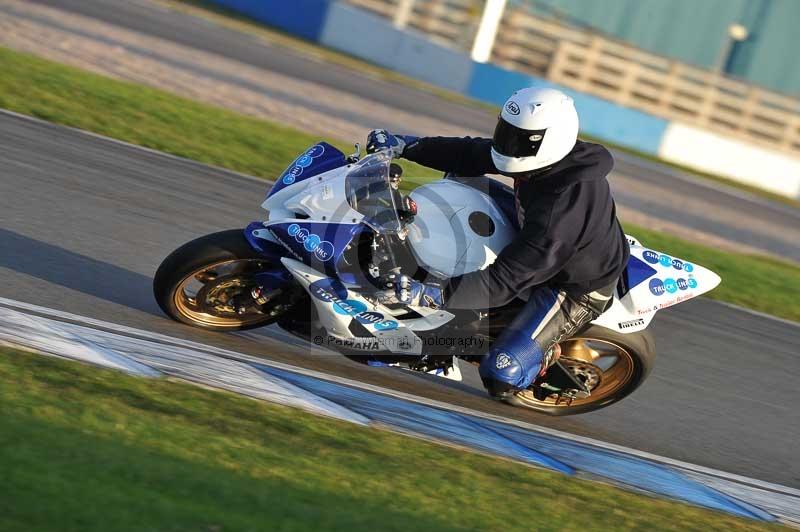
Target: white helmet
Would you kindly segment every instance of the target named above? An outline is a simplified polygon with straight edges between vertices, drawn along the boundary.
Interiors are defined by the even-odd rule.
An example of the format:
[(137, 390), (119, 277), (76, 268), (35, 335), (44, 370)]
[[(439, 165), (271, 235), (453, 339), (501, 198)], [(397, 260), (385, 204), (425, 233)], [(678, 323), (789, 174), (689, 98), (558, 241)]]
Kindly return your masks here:
[(576, 142), (579, 128), (579, 120), (572, 98), (555, 89), (531, 87), (516, 92), (506, 101), (500, 114), (493, 138), (491, 153), (493, 161), (499, 171), (508, 174), (530, 172), (555, 164), (566, 156), (573, 148)]

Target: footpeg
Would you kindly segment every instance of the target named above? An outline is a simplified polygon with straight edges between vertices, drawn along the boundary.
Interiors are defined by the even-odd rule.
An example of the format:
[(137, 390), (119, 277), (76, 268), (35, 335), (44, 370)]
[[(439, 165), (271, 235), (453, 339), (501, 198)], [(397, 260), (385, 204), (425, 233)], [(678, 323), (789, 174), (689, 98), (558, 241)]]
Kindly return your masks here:
[(556, 405), (565, 400), (570, 404), (574, 399), (581, 399), (588, 398), (591, 394), (585, 383), (564, 367), (558, 359), (550, 366), (544, 375), (540, 375), (528, 391), (532, 393), (535, 398), (540, 401), (545, 401), (550, 395), (556, 395)]
[(460, 382), (462, 379), (462, 374), (456, 357), (449, 357), (448, 361), (443, 360), (439, 357), (424, 357), (420, 362), (408, 365), (410, 370), (416, 371)]
[(545, 375), (536, 380), (541, 383), (534, 382), (534, 386), (543, 388), (547, 387), (551, 392), (558, 391), (574, 390), (586, 394), (585, 397), (589, 396), (591, 390), (587, 388), (584, 382), (579, 379), (570, 371), (563, 366), (560, 360), (556, 360), (553, 365), (549, 368)]

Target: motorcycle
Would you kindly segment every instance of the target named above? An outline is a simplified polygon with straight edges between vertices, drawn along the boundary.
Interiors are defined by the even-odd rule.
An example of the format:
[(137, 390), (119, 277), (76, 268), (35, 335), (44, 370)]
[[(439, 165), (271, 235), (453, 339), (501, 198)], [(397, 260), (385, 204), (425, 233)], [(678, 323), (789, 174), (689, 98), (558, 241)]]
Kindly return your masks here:
[[(524, 305), (525, 294), (502, 308), (455, 310), (384, 303), (379, 296), (388, 277), (404, 274), (423, 281), (429, 276), (447, 278), (487, 267), (518, 231), (512, 188), (486, 176), (469, 178), (450, 176), (418, 186), (405, 195), (401, 189), (402, 169), (386, 151), (361, 157), (359, 146), (351, 156), (322, 141), (303, 152), (274, 183), (261, 207), (268, 211), (267, 221), (254, 221), (245, 228), (218, 232), (191, 241), (169, 254), (154, 276), (154, 295), (160, 307), (170, 317), (183, 323), (213, 331), (236, 331), (275, 324), (289, 332), (371, 365), (393, 365), (460, 381), (460, 361), (478, 363), (496, 337)], [(718, 285), (721, 277), (698, 265), (646, 247), (630, 236), (630, 260), (618, 284), (611, 306), (598, 318), (571, 337), (560, 342), (560, 356), (533, 383), (528, 394), (512, 396), (512, 404), (552, 415), (570, 415), (601, 409), (622, 399), (639, 387), (653, 368), (656, 354), (654, 340), (646, 329), (657, 311), (706, 293)]]

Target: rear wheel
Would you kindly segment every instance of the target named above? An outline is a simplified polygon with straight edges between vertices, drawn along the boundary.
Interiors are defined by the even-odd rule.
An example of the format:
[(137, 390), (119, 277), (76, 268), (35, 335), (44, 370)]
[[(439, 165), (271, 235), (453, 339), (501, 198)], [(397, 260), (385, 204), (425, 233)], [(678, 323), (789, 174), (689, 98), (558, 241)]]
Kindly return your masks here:
[(280, 263), (274, 263), (254, 250), (245, 239), (242, 230), (229, 230), (201, 237), (180, 247), (166, 258), (156, 272), (153, 285), (155, 298), (163, 311), (177, 321), (205, 329), (223, 331), (245, 330), (270, 324), (289, 311), (292, 305), (289, 293), (281, 288), (265, 294), (256, 281), (256, 273), (283, 268)]
[(561, 343), (560, 363), (591, 391), (588, 397), (571, 397), (555, 392), (548, 394), (534, 394), (532, 390), (519, 392), (507, 400), (514, 405), (558, 416), (584, 413), (606, 407), (624, 398), (640, 386), (652, 369), (655, 361), (655, 343), (651, 335), (646, 331), (630, 334), (622, 334), (599, 326), (591, 326), (580, 334)]

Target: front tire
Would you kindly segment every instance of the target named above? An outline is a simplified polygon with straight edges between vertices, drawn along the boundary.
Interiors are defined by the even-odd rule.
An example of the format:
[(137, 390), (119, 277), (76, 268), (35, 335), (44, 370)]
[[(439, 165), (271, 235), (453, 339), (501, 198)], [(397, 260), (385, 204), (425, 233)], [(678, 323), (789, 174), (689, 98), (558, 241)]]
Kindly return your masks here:
[(283, 267), (255, 251), (246, 240), (242, 229), (234, 229), (207, 235), (186, 243), (168, 256), (159, 267), (154, 276), (153, 287), (155, 298), (161, 309), (174, 320), (203, 329), (218, 331), (233, 331), (250, 329), (267, 325), (275, 321), (291, 306), (279, 295), (263, 304), (257, 304), (250, 294), (258, 287), (254, 277), (256, 272)]
[(655, 342), (651, 334), (646, 331), (628, 334), (624, 334), (602, 327), (592, 325), (580, 333), (561, 343), (562, 353), (560, 360), (563, 365), (581, 379), (593, 391), (589, 397), (567, 401), (552, 394), (541, 400), (535, 398), (529, 389), (508, 398), (508, 402), (514, 405), (555, 416), (562, 416), (580, 414), (604, 408), (625, 398), (640, 386), (653, 368), (656, 356)]

